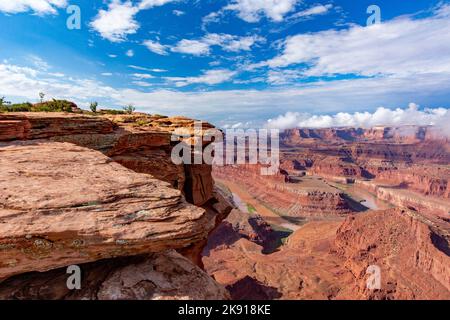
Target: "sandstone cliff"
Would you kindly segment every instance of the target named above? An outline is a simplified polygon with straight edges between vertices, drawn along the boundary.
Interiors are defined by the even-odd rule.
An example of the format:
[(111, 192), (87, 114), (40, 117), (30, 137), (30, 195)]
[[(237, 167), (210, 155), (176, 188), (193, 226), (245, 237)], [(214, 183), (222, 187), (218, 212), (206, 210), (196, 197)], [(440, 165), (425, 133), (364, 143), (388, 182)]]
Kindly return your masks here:
[[(228, 294), (202, 271), (177, 254), (168, 250), (178, 249), (195, 263), (201, 258), (195, 254), (201, 251), (208, 235), (232, 209), (214, 194), (211, 168), (206, 165), (174, 165), (169, 157), (172, 149), (171, 133), (179, 127), (193, 134), (194, 121), (186, 118), (168, 118), (159, 116), (127, 115), (112, 118), (56, 113), (0, 114), (0, 190), (0, 279), (11, 278), (0, 283), (0, 290), (5, 298), (15, 298), (22, 285), (33, 286), (54, 298), (68, 298), (73, 294), (54, 291), (45, 284), (68, 265), (81, 264), (94, 274), (108, 267), (110, 278), (102, 278), (95, 283), (84, 282), (87, 291), (81, 292), (79, 298), (95, 289), (97, 299), (148, 298), (227, 298)], [(150, 254), (155, 254), (138, 262), (127, 260), (129, 256)], [(187, 282), (198, 288), (206, 286), (206, 291), (188, 289)], [(120, 259), (121, 263), (102, 262), (106, 259)], [(38, 298), (30, 294), (23, 294), (22, 298)], [(148, 268), (154, 272), (147, 274), (143, 271)], [(62, 287), (60, 282), (54, 290)]]
[[(396, 209), (386, 211), (370, 212), (361, 217), (351, 217), (338, 229), (336, 240), (337, 251), (345, 260), (345, 267), (355, 275), (357, 291), (369, 298), (398, 299), (448, 299), (450, 295), (450, 252), (449, 247), (450, 227), (437, 229), (422, 220), (419, 215), (411, 211)], [(377, 265), (381, 271), (381, 289), (372, 291), (367, 289), (366, 282), (366, 270), (371, 265)]]

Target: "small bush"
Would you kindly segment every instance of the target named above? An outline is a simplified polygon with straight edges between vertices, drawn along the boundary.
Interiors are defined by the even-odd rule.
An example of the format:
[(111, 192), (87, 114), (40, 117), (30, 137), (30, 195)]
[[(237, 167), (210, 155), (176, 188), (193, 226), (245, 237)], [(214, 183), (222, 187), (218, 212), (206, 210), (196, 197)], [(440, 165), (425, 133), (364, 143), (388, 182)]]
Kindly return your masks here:
[(98, 103), (96, 102), (91, 102), (90, 105), (90, 110), (94, 113), (98, 112), (97, 111)]
[(0, 111), (5, 112), (31, 112), (33, 108), (33, 106), (32, 104), (27, 102), (27, 103), (16, 104), (6, 105), (0, 106)]
[(123, 108), (126, 113), (131, 114), (135, 111), (135, 107), (131, 104), (127, 105), (127, 106)]
[(73, 112), (77, 107), (75, 103), (65, 100), (58, 100), (52, 99), (54, 100), (35, 104), (34, 105), (28, 102), (24, 103), (7, 105), (0, 106), (0, 111), (5, 112)]
[(38, 112), (73, 112), (73, 109), (76, 109), (77, 107), (74, 103), (66, 100), (59, 100), (53, 99), (52, 101), (48, 101), (40, 103), (33, 105), (33, 110), (31, 111)]
[(122, 115), (126, 113), (125, 111), (121, 110), (108, 109), (104, 109), (99, 112), (103, 114), (114, 115)]

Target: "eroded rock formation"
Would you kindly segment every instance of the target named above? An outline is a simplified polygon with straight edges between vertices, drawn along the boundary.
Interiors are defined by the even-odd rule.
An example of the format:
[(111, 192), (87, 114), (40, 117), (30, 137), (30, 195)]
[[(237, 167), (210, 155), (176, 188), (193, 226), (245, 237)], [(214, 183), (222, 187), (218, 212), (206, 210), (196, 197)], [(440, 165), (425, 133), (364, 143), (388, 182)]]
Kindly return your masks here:
[[(53, 298), (73, 298), (74, 294), (65, 292), (62, 283), (51, 280), (68, 265), (80, 264), (88, 270), (84, 289), (77, 298), (114, 299), (136, 298), (141, 299), (186, 298), (195, 299), (227, 299), (227, 293), (192, 262), (200, 261), (199, 253), (205, 244), (207, 236), (232, 209), (221, 197), (214, 193), (210, 167), (206, 165), (175, 165), (170, 159), (172, 148), (179, 141), (173, 141), (172, 132), (182, 128), (185, 134), (181, 139), (188, 144), (198, 143), (189, 137), (194, 134), (194, 120), (179, 117), (175, 118), (142, 115), (100, 116), (71, 115), (60, 113), (9, 113), (0, 115), (0, 191), (0, 280), (0, 290), (5, 298), (37, 298), (45, 296)], [(150, 254), (154, 254), (137, 262), (131, 256)], [(169, 250), (174, 249), (186, 254), (190, 261)], [(107, 270), (109, 277), (95, 277), (101, 270)], [(24, 292), (22, 286), (34, 286), (35, 292)], [(205, 290), (187, 288), (188, 283)], [(210, 142), (199, 141), (204, 147)], [(203, 128), (213, 128), (208, 123)]]
[[(450, 299), (449, 279), (450, 275), (449, 229), (437, 231), (413, 212), (392, 209), (384, 211), (373, 211), (350, 217), (344, 222), (317, 221), (308, 223), (289, 237), (288, 243), (276, 252), (264, 255), (261, 246), (247, 239), (234, 228), (229, 228), (227, 235), (234, 231), (234, 236), (223, 237), (223, 231), (218, 229), (211, 236), (203, 259), (207, 270), (218, 282), (227, 286), (233, 298), (243, 299)], [(366, 284), (370, 276), (367, 272), (370, 265), (379, 266), (381, 273), (381, 288), (368, 288)]]

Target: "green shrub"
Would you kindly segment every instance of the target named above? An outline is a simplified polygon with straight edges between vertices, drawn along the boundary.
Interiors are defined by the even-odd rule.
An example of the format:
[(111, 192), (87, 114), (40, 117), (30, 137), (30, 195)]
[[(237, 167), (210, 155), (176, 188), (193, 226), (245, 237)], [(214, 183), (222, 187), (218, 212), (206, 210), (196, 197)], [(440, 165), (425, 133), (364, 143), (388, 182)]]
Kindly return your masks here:
[(33, 105), (33, 110), (31, 111), (38, 112), (73, 112), (73, 109), (78, 107), (74, 104), (75, 103), (65, 100), (59, 100), (53, 99), (52, 101), (48, 101), (40, 103)]
[(100, 111), (102, 114), (117, 115), (121, 115), (126, 113), (125, 111), (121, 110), (108, 109), (104, 109)]
[(131, 114), (135, 111), (135, 107), (131, 104), (127, 105), (127, 106), (123, 108), (126, 113)]
[(6, 105), (0, 106), (0, 111), (5, 112), (31, 112), (33, 108), (33, 106), (32, 104), (27, 102), (27, 103), (16, 104)]
[(94, 113), (98, 112), (97, 111), (98, 103), (96, 102), (91, 102), (90, 105), (90, 110)]
[(34, 105), (28, 102), (24, 103), (17, 104), (5, 105), (0, 106), (0, 111), (5, 112), (72, 112), (77, 106), (72, 102), (65, 100), (58, 100), (52, 99), (54, 100), (35, 104)]

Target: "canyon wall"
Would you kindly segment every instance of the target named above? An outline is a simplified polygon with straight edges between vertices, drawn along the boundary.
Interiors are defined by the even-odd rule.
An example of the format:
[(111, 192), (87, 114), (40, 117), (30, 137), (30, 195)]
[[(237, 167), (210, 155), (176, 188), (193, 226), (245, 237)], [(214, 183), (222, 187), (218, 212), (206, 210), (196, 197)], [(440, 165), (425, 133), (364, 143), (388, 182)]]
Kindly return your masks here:
[(299, 173), (320, 176), (332, 181), (347, 184), (357, 183), (378, 195), (380, 199), (386, 200), (397, 206), (412, 208), (434, 214), (441, 217), (448, 217), (450, 210), (449, 196), (450, 192), (450, 171), (448, 165), (450, 161), (450, 143), (447, 137), (438, 135), (436, 129), (432, 127), (412, 127), (395, 128), (383, 127), (368, 129), (343, 128), (337, 129), (298, 129), (286, 130), (281, 136), (282, 141), (281, 156), (281, 166), (289, 176), (295, 176)]
[(305, 216), (317, 217), (326, 216), (334, 216), (345, 215), (354, 211), (349, 205), (343, 193), (324, 184), (317, 186), (314, 184), (308, 187), (300, 188), (295, 184), (288, 183), (288, 179), (287, 175), (280, 172), (272, 176), (261, 176), (259, 165), (238, 165), (232, 166), (229, 165), (225, 166), (213, 166), (213, 174), (216, 178), (238, 183), (258, 200), (274, 211), (284, 216), (290, 216), (294, 217)]
[[(338, 229), (336, 239), (336, 249), (338, 254), (345, 259), (345, 267), (351, 271), (355, 278), (357, 283), (358, 292), (372, 298), (405, 299), (419, 299), (424, 298), (441, 299), (450, 293), (450, 251), (448, 246), (450, 238), (450, 228), (438, 229), (421, 221), (420, 217), (414, 212), (406, 210), (395, 209), (386, 211), (370, 212), (361, 217), (350, 217)], [(375, 291), (369, 290), (366, 285), (367, 278), (366, 271), (370, 265), (375, 265), (381, 269), (381, 288)]]
[[(383, 211), (372, 211), (348, 217), (344, 222), (334, 221), (316, 221), (307, 223), (288, 238), (287, 243), (274, 252), (264, 254), (260, 237), (249, 238), (239, 229), (236, 221), (232, 219), (213, 232), (208, 241), (203, 260), (207, 271), (220, 283), (225, 284), (234, 299), (388, 299), (450, 299), (450, 254), (449, 250), (450, 228), (437, 230), (422, 221), (414, 212), (392, 209)], [(370, 265), (380, 268), (381, 284), (379, 288), (366, 286), (371, 274), (367, 272)], [(253, 228), (253, 233), (258, 233), (258, 228)]]

